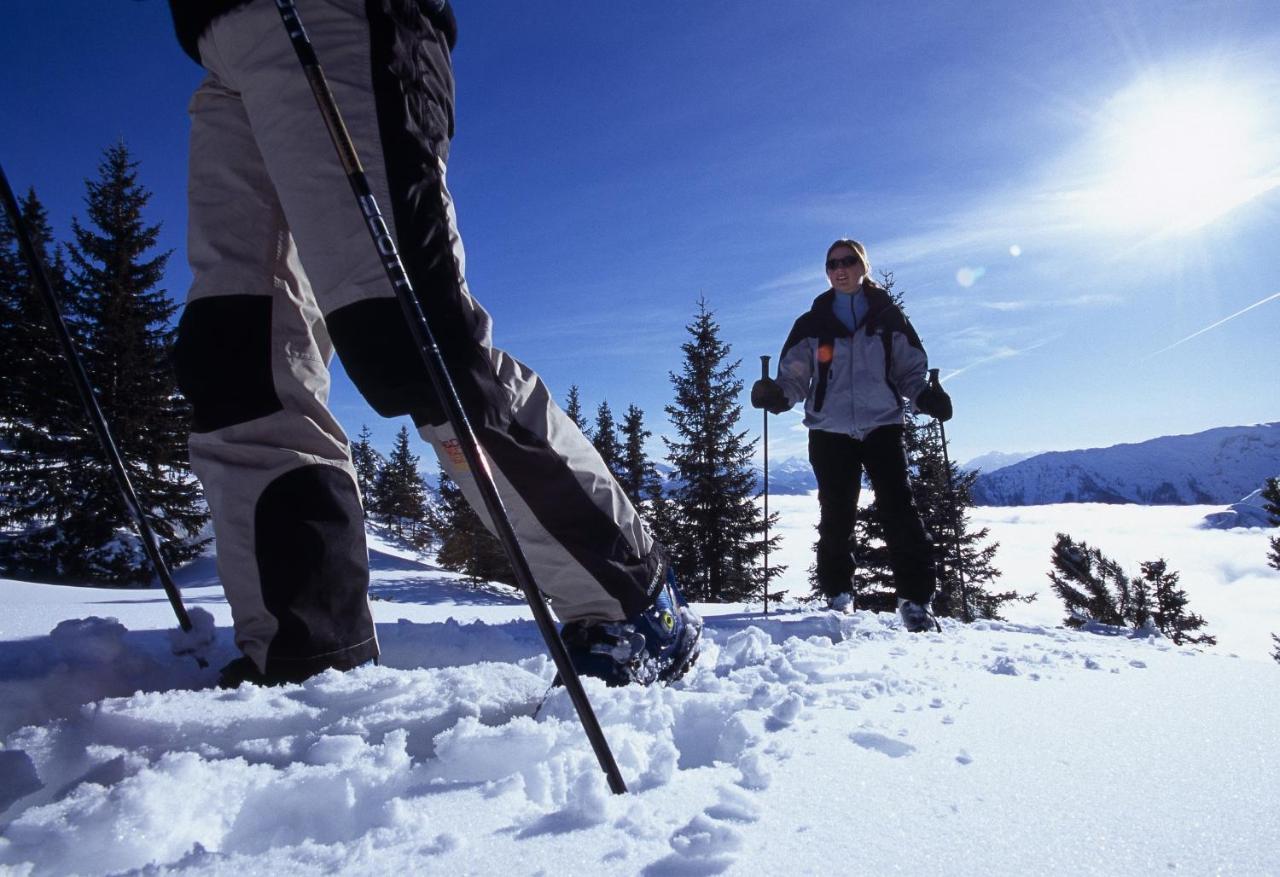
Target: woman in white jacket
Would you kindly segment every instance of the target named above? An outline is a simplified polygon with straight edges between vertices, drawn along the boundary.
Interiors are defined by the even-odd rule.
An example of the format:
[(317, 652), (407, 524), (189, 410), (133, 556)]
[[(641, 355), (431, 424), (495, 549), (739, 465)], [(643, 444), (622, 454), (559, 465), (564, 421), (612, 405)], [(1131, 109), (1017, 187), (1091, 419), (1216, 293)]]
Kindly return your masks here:
[(817, 571), (819, 588), (834, 608), (851, 607), (851, 581), (854, 568), (851, 545), (862, 474), (865, 470), (876, 496), (893, 569), (899, 612), (907, 629), (916, 632), (932, 626), (928, 610), (936, 585), (932, 542), (911, 494), (903, 445), (904, 399), (911, 400), (916, 410), (944, 421), (951, 417), (951, 399), (939, 388), (928, 386), (928, 360), (917, 333), (883, 287), (871, 280), (869, 261), (862, 243), (842, 238), (828, 248), (825, 266), (830, 285), (795, 322), (778, 361), (777, 378), (757, 381), (752, 390), (752, 405), (779, 414), (803, 399), (809, 436), (809, 455), (819, 487), (820, 514)]

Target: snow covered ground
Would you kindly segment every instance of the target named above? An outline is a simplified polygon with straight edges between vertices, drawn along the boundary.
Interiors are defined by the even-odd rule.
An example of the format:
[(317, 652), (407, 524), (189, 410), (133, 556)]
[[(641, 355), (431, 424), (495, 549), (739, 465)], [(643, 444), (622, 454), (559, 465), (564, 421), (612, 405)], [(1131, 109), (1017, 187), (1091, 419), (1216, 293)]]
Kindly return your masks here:
[[(611, 796), (562, 690), (547, 691), (553, 672), (527, 611), (508, 588), (475, 588), (384, 542), (373, 543), (374, 605), (385, 663), (278, 690), (212, 691), (215, 668), (233, 656), (227, 611), (207, 558), (180, 573), (188, 606), (211, 613), (219, 628), (207, 669), (170, 652), (172, 616), (162, 593), (0, 583), (0, 874), (422, 873), (493, 874), (1276, 874), (1280, 860), (1279, 666), (1267, 657), (1270, 631), (1280, 632), (1280, 576), (1264, 566), (1266, 532), (1199, 530), (1205, 507), (1048, 506), (977, 511), (999, 542), (1004, 586), (1045, 595), (1004, 623), (944, 624), (944, 633), (908, 636), (889, 615), (837, 615), (788, 602), (765, 618), (756, 606), (708, 606), (704, 653), (692, 674), (670, 688), (609, 690), (587, 679), (589, 693), (632, 792)], [(1063, 630), (1044, 575), (1055, 530), (1093, 543), (1136, 573), (1137, 561), (1166, 556), (1222, 645), (1203, 653), (1162, 641)], [(773, 561), (790, 564), (781, 586), (803, 594), (814, 512), (812, 497), (775, 497), (786, 544)]]

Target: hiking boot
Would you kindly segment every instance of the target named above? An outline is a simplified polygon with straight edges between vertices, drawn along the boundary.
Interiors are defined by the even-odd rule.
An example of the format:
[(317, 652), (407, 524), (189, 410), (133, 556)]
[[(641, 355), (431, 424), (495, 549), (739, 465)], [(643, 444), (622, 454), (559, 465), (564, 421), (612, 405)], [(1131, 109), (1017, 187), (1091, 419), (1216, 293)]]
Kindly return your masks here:
[(270, 687), (303, 681), (302, 679), (294, 680), (282, 678), (276, 674), (269, 675), (262, 672), (248, 656), (242, 655), (223, 666), (219, 672), (217, 687), (226, 690), (235, 689), (246, 683), (263, 687)]
[(683, 676), (697, 658), (703, 621), (687, 604), (677, 586), (673, 572), (668, 568), (666, 579), (653, 605), (623, 621), (607, 622), (569, 622), (563, 626), (561, 634), (570, 658), (579, 674), (601, 679), (612, 687), (635, 683), (648, 686), (656, 681), (669, 683)]
[(835, 612), (847, 614), (851, 613), (855, 611), (855, 600), (854, 595), (850, 592), (844, 592), (839, 594), (833, 595), (827, 597), (827, 605), (830, 610)]
[(897, 605), (899, 615), (906, 630), (912, 633), (924, 632), (934, 628), (941, 632), (940, 625), (930, 611), (928, 605), (898, 597)]
[[(262, 687), (272, 687), (290, 684), (299, 684), (331, 667), (318, 667), (313, 664), (301, 664), (288, 669), (273, 667), (267, 672), (262, 672), (248, 656), (242, 655), (225, 665), (219, 672), (217, 687), (226, 690), (235, 689), (246, 683)], [(372, 662), (378, 662), (375, 657)], [(345, 670), (351, 668), (337, 668)]]

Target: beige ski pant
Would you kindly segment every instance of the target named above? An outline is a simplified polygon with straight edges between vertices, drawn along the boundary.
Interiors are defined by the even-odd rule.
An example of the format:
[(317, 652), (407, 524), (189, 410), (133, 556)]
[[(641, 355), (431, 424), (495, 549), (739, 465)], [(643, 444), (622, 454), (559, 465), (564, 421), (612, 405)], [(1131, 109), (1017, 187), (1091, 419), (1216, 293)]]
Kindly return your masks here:
[[(212, 510), (220, 575), (232, 609), (238, 646), (264, 670), (347, 668), (377, 656), (376, 635), (368, 604), (368, 563), (363, 518), (345, 433), (327, 406), (330, 382), (327, 366), (335, 350), (361, 393), (382, 416), (408, 415), (486, 522), (475, 484), (436, 397), (273, 2), (256, 0), (215, 20), (199, 42), (206, 77), (191, 101), (189, 253), (193, 279), (175, 354), (180, 386), (194, 409), (191, 458)], [(533, 371), (491, 343), (491, 320), (466, 289), (463, 249), (444, 175), (454, 116), (449, 48), (413, 0), (299, 0), (297, 5), (477, 436), (538, 584), (562, 620), (618, 620), (649, 606), (665, 568), (662, 553), (600, 458)]]

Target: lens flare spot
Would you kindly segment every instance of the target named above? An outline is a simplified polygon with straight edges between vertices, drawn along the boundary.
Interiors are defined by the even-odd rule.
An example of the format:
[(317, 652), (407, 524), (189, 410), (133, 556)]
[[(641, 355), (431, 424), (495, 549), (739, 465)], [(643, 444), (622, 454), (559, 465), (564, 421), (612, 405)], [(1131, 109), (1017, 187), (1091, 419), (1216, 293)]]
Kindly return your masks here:
[(985, 273), (985, 268), (981, 267), (970, 267), (966, 266), (959, 269), (956, 273), (956, 281), (961, 287), (968, 288), (972, 287)]
[(1009, 247), (1009, 252), (1012, 257), (1019, 257), (1022, 253), (1022, 249), (1020, 245), (1014, 244)]

